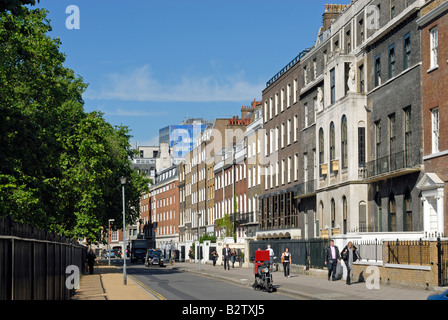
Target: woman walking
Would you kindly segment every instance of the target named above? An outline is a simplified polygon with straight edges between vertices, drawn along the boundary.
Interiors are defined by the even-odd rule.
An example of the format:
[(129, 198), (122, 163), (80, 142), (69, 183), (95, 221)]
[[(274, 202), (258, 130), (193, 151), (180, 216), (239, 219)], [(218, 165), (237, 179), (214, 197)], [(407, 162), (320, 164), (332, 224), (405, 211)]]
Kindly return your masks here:
[(281, 258), (283, 262), (284, 276), (289, 278), (290, 276), (290, 269), (291, 259), (291, 255), (289, 251), (289, 248), (286, 248), (284, 253), (283, 253)]
[(341, 256), (344, 261), (347, 268), (347, 273), (346, 284), (350, 286), (350, 279), (351, 271), (353, 267), (353, 262), (358, 261), (361, 259), (356, 247), (355, 247), (351, 241), (349, 241), (347, 245), (342, 251)]

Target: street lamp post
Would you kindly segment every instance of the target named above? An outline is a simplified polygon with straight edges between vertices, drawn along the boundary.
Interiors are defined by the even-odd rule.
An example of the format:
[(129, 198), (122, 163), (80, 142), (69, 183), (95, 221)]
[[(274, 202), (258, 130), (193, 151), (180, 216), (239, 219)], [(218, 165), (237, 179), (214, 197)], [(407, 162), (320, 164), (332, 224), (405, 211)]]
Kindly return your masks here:
[(124, 254), (123, 269), (123, 285), (127, 285), (126, 265), (127, 254), (126, 249), (126, 234), (125, 215), (125, 191), (126, 177), (122, 177), (120, 178), (122, 186), (123, 207), (123, 250)]
[(108, 222), (109, 223), (108, 236), (108, 263), (109, 267), (111, 262), (110, 259), (110, 245), (111, 229), (111, 222), (112, 222), (116, 221), (113, 219), (109, 219)]
[(197, 233), (198, 241), (198, 247), (196, 248), (197, 252), (198, 262), (198, 270), (201, 271), (201, 263), (200, 246), (200, 232), (199, 228), (200, 220), (200, 214), (198, 210), (197, 217), (198, 229)]

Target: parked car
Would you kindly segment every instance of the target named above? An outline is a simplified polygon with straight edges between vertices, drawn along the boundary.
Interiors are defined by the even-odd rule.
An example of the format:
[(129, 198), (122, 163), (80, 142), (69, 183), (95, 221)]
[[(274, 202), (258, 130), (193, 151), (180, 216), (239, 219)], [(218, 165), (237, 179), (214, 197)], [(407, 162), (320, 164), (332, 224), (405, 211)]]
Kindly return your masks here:
[(164, 259), (162, 255), (162, 251), (157, 249), (148, 249), (147, 252), (145, 260), (145, 266), (148, 267), (151, 265), (159, 265), (159, 267), (163, 267), (164, 265)]
[(110, 258), (114, 258), (115, 256), (114, 250), (107, 250), (106, 253), (106, 258), (109, 258), (110, 255)]
[(448, 290), (440, 294), (435, 294), (428, 297), (427, 300), (448, 300)]

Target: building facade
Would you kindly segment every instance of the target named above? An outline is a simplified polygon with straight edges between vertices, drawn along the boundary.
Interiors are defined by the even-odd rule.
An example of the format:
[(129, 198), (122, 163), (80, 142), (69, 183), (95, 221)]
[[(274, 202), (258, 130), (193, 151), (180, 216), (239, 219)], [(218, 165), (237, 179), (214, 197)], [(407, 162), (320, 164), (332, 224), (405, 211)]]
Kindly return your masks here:
[(418, 183), (418, 187), (421, 191), (421, 197), (423, 204), (424, 230), (432, 234), (448, 234), (448, 190), (447, 186), (448, 176), (448, 91), (446, 87), (448, 80), (448, 67), (446, 62), (448, 58), (448, 48), (446, 40), (448, 36), (448, 1), (440, 1), (432, 0), (426, 2), (421, 11), (421, 16), (418, 22), (421, 34), (421, 47), (422, 63), (421, 72), (422, 76), (423, 130), (423, 156), (425, 173)]
[(166, 257), (169, 257), (172, 250), (178, 250), (179, 238), (180, 211), (179, 192), (179, 179), (178, 166), (173, 166), (156, 174), (155, 183), (150, 186), (149, 203), (149, 219), (145, 224), (146, 229), (148, 229), (148, 238), (151, 239), (155, 238), (155, 247), (164, 251)]

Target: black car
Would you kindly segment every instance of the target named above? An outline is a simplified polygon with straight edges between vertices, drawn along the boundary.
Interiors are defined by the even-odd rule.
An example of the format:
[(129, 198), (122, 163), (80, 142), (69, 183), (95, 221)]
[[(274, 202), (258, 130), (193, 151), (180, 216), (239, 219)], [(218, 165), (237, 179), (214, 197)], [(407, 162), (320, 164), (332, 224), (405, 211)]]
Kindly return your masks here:
[(159, 267), (163, 267), (164, 265), (164, 260), (162, 256), (162, 251), (157, 249), (148, 249), (147, 252), (145, 260), (145, 266), (148, 267), (151, 265), (159, 265)]

